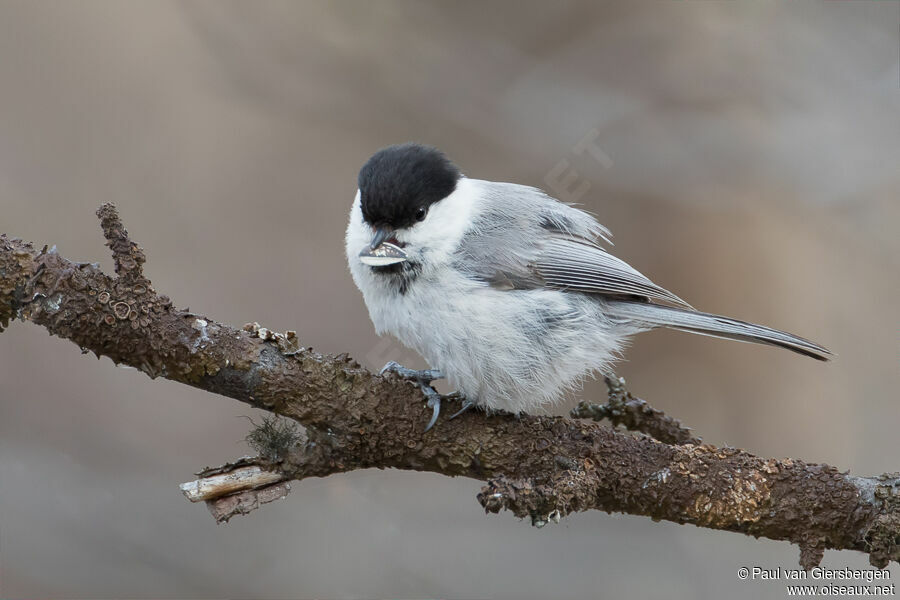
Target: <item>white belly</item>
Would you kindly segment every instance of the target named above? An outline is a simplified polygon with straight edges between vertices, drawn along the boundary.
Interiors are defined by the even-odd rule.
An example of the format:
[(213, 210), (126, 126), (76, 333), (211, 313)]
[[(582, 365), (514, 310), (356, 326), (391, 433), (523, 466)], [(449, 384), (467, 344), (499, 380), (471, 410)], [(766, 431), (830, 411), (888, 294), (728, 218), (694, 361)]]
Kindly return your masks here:
[(384, 286), (376, 286), (364, 297), (378, 333), (390, 333), (423, 356), (432, 367), (443, 371), (452, 387), (483, 407), (514, 412), (528, 412), (557, 400), (566, 390), (575, 386), (593, 369), (607, 366), (617, 352), (620, 336), (612, 335), (614, 328), (600, 315), (598, 306), (583, 297), (550, 290), (500, 291), (454, 274), (455, 280), (442, 282), (416, 280), (403, 295)]

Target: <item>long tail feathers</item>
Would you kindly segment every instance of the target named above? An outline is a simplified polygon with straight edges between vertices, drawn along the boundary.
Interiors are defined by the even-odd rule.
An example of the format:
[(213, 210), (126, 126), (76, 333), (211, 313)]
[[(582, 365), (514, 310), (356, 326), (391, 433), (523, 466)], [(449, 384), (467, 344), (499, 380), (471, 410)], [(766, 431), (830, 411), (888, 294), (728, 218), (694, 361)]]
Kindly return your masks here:
[(679, 308), (642, 303), (622, 302), (609, 302), (609, 310), (612, 315), (653, 327), (666, 327), (697, 334), (746, 342), (774, 345), (823, 361), (829, 360), (832, 354), (829, 350), (810, 341), (788, 333), (767, 327), (726, 317)]

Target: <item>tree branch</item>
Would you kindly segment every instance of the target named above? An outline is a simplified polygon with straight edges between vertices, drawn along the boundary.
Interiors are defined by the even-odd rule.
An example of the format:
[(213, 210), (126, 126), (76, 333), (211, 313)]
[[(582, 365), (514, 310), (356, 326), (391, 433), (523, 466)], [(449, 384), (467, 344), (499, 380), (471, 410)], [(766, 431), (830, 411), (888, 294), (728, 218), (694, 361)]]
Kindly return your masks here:
[(622, 426), (629, 430), (643, 432), (659, 441), (670, 444), (701, 444), (703, 440), (692, 435), (690, 428), (685, 427), (677, 420), (652, 407), (640, 398), (635, 398), (625, 387), (624, 378), (613, 379), (606, 376), (605, 381), (608, 388), (608, 401), (605, 406), (581, 401), (569, 414), (576, 418), (589, 418), (595, 421), (607, 419), (615, 426)]
[[(286, 494), (288, 481), (365, 468), (398, 468), (474, 478), (487, 482), (477, 498), (489, 513), (507, 509), (539, 526), (572, 512), (594, 509), (620, 512), (797, 543), (801, 548), (801, 565), (807, 568), (817, 565), (825, 548), (852, 549), (867, 553), (872, 564), (881, 567), (900, 558), (900, 474), (856, 478), (827, 465), (761, 458), (741, 450), (696, 444), (690, 437), (668, 437), (657, 427), (643, 428), (669, 443), (617, 431), (592, 422), (561, 417), (492, 415), (471, 411), (452, 421), (442, 419), (428, 434), (423, 431), (429, 415), (420, 391), (402, 379), (372, 375), (344, 354), (331, 357), (300, 346), (296, 333), (278, 334), (254, 325), (238, 330), (201, 315), (175, 308), (168, 297), (158, 294), (140, 270), (145, 254), (129, 238), (112, 205), (106, 204), (98, 211), (119, 277), (106, 276), (96, 265), (73, 263), (46, 247), (40, 252), (21, 240), (0, 236), (0, 329), (14, 318), (30, 321), (94, 354), (138, 368), (151, 377), (160, 376), (229, 397), (298, 422), (306, 428), (305, 436), (272, 457), (248, 459), (200, 474), (200, 480), (187, 485), (187, 493), (207, 502), (220, 521)], [(635, 406), (640, 419), (621, 420), (627, 427), (660, 420), (658, 413)]]

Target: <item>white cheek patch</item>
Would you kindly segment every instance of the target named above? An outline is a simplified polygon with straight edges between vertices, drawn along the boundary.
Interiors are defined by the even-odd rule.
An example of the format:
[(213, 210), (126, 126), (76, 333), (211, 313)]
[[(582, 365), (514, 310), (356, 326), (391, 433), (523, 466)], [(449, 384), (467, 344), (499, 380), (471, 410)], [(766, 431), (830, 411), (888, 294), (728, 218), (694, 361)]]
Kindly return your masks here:
[(398, 232), (398, 239), (417, 248), (427, 247), (434, 253), (447, 255), (455, 251), (471, 223), (479, 202), (481, 191), (478, 181), (463, 177), (458, 181), (456, 190), (452, 194), (432, 205), (428, 215), (424, 221), (405, 231)]

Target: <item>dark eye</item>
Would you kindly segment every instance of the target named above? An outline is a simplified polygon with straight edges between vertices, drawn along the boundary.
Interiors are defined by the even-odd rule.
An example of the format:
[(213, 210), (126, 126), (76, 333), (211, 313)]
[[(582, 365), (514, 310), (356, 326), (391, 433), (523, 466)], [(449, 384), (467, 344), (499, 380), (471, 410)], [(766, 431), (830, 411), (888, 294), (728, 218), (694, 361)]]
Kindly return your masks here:
[(416, 211), (415, 215), (415, 219), (420, 222), (424, 220), (427, 215), (427, 208), (423, 207), (421, 207)]

